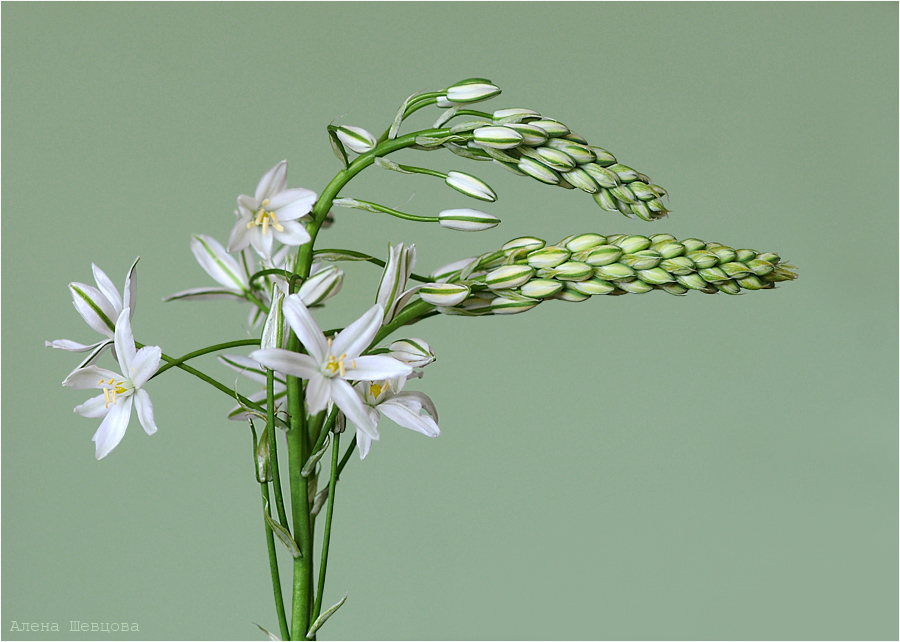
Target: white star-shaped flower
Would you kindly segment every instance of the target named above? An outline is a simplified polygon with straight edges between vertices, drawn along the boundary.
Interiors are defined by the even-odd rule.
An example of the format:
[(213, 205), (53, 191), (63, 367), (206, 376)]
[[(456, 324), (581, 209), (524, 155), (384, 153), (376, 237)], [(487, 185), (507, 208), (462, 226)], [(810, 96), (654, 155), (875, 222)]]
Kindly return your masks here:
[[(437, 411), (431, 399), (423, 393), (415, 391), (401, 391), (406, 381), (406, 377), (398, 377), (385, 380), (361, 382), (355, 386), (365, 401), (370, 419), (377, 425), (382, 414), (401, 426), (433, 438), (439, 436), (440, 432), (437, 423)], [(360, 459), (364, 459), (368, 453), (373, 439), (365, 432), (361, 430), (356, 432), (360, 455)]]

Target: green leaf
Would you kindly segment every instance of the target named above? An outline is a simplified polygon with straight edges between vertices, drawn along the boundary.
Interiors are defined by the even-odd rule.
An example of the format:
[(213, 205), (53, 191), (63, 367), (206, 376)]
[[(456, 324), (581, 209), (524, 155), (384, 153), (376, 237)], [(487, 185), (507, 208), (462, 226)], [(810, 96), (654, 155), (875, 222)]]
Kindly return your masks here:
[(264, 509), (264, 518), (267, 524), (279, 540), (285, 545), (292, 557), (296, 559), (302, 556), (301, 551), (289, 532), (282, 526), (272, 519), (269, 513), (268, 501), (266, 501)]
[(281, 638), (274, 634), (270, 632), (258, 624), (254, 622), (254, 626), (255, 625), (271, 640), (275, 642), (282, 642)]
[(337, 135), (337, 127), (333, 125), (329, 125), (327, 128), (331, 145), (335, 155), (342, 164), (345, 169), (348, 167), (349, 163), (347, 154), (343, 145)]
[(312, 625), (307, 635), (307, 639), (313, 639), (317, 630), (322, 627), (327, 619), (342, 606), (347, 599), (348, 593), (345, 592), (345, 596), (337, 603), (328, 609), (319, 616)]
[(322, 448), (317, 452), (312, 454), (302, 468), (300, 473), (302, 477), (307, 477), (315, 470), (316, 465), (328, 449), (330, 442), (330, 436), (326, 434)]

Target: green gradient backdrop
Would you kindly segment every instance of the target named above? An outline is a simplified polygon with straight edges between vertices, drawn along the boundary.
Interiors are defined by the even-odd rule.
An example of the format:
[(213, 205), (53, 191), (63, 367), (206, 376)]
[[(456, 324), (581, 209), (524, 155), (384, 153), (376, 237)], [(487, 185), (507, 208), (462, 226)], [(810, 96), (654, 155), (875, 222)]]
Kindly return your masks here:
[[(654, 294), (545, 305), (523, 316), (489, 319), (438, 318), (414, 330), (435, 347), (440, 357), (421, 384), (440, 408), (443, 436), (433, 441), (388, 424), (366, 462), (353, 461), (339, 487), (326, 604), (351, 594), (321, 638), (452, 638), (897, 639), (897, 551), (897, 4), (873, 4), (192, 4), (3, 4), (3, 221), (3, 636), (13, 640), (45, 637), (8, 631), (12, 621), (59, 622), (65, 639), (70, 621), (139, 623), (138, 639), (235, 639), (260, 637), (252, 621), (275, 630), (257, 486), (251, 477), (247, 429), (223, 420), (227, 398), (177, 370), (151, 386), (160, 431), (149, 439), (134, 420), (119, 449), (98, 464), (90, 439), (97, 423), (72, 414), (85, 395), (58, 387), (77, 358), (42, 346), (43, 339), (92, 337), (70, 304), (66, 283), (89, 280), (93, 260), (120, 285), (133, 258), (141, 254), (136, 336), (175, 355), (207, 343), (243, 337), (244, 309), (226, 303), (161, 304), (162, 295), (210, 283), (188, 251), (191, 232), (228, 237), (236, 194), (251, 191), (261, 173), (283, 158), (291, 160), (290, 183), (320, 190), (337, 170), (324, 129), (331, 120), (381, 130), (407, 95), (480, 74), (504, 88), (496, 107), (527, 106), (561, 119), (667, 187), (673, 216), (653, 225), (602, 212), (586, 196), (551, 188), (444, 153), (405, 155), (438, 168), (478, 171), (502, 196), (490, 210), (505, 222), (493, 231), (471, 236), (345, 210), (322, 243), (383, 254), (388, 241), (416, 242), (422, 271), (530, 233), (553, 241), (575, 232), (672, 233), (780, 253), (801, 267), (800, 281), (743, 297)], [(422, 213), (471, 204), (435, 180), (372, 171), (362, 176), (352, 194)], [(377, 269), (350, 265), (344, 292), (322, 317), (325, 327), (356, 317), (373, 298)]]

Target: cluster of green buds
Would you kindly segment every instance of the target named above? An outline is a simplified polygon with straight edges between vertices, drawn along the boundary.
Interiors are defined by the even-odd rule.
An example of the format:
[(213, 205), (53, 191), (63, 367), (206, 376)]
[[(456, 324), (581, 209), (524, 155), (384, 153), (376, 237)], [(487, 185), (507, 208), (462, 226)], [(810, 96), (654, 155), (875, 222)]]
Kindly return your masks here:
[(720, 292), (739, 294), (743, 290), (773, 289), (776, 283), (797, 278), (792, 265), (782, 263), (780, 255), (730, 247), (694, 238), (679, 240), (667, 233), (648, 237), (635, 235), (604, 235), (589, 233), (568, 237), (549, 247), (543, 240), (532, 237), (517, 238), (503, 245), (500, 250), (445, 266), (430, 274), (435, 282), (421, 286), (418, 295), (443, 313), (472, 316), (523, 312), (550, 298), (579, 303), (595, 295), (640, 294), (658, 289), (674, 295), (683, 295), (692, 290), (713, 294)]

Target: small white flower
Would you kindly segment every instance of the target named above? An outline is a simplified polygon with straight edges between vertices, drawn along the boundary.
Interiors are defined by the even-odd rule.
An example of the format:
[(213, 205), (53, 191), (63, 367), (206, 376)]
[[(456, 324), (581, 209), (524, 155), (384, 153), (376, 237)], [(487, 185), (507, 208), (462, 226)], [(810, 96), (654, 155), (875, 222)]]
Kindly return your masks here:
[(375, 148), (377, 141), (373, 135), (365, 129), (359, 127), (343, 125), (336, 128), (335, 133), (344, 146), (359, 154), (363, 154), (368, 152)]
[(133, 314), (136, 301), (136, 289), (135, 270), (139, 257), (133, 263), (126, 276), (122, 296), (107, 275), (96, 265), (92, 264), (93, 274), (97, 287), (75, 282), (68, 284), (75, 308), (90, 327), (108, 338), (92, 344), (83, 344), (65, 339), (45, 341), (45, 346), (73, 352), (91, 352), (76, 369), (92, 364), (113, 344), (116, 322), (124, 308), (130, 308), (129, 320)]
[(103, 393), (76, 407), (75, 412), (85, 417), (94, 418), (105, 417), (92, 439), (96, 444), (96, 459), (102, 459), (121, 441), (131, 417), (132, 405), (136, 407), (139, 420), (148, 435), (155, 433), (157, 429), (154, 418), (152, 403), (146, 391), (141, 388), (158, 369), (161, 357), (161, 349), (157, 346), (146, 346), (136, 351), (130, 320), (130, 309), (126, 307), (119, 316), (116, 322), (115, 340), (117, 357), (122, 374), (92, 365), (75, 371), (63, 382), (64, 386), (79, 389), (102, 389)]
[(406, 247), (401, 243), (395, 246), (389, 244), (389, 254), (376, 295), (376, 303), (384, 309), (384, 324), (391, 322), (399, 311), (406, 305), (418, 289), (418, 285), (406, 290), (407, 283), (416, 263), (417, 252), (414, 244)]
[(317, 196), (314, 192), (301, 188), (287, 189), (287, 161), (281, 161), (264, 175), (258, 183), (254, 196), (242, 195), (238, 197), (238, 221), (232, 231), (228, 245), (228, 252), (236, 252), (252, 245), (260, 255), (267, 259), (272, 256), (274, 239), (287, 246), (299, 246), (309, 241), (310, 237), (303, 223), (297, 220), (307, 215), (315, 204)]
[(307, 380), (306, 399), (309, 412), (315, 414), (325, 409), (332, 402), (355, 424), (373, 439), (379, 438), (375, 425), (367, 414), (363, 401), (347, 380), (375, 380), (412, 374), (412, 367), (388, 356), (380, 355), (359, 356), (369, 345), (381, 326), (384, 310), (377, 304), (332, 339), (327, 339), (297, 294), (284, 297), (283, 313), (293, 331), (309, 354), (300, 354), (277, 348), (255, 350), (249, 357), (270, 369)]
[(191, 250), (200, 265), (209, 276), (219, 283), (221, 287), (205, 287), (189, 289), (166, 297), (164, 301), (189, 299), (196, 300), (204, 300), (236, 297), (243, 298), (250, 289), (248, 272), (254, 261), (246, 249), (241, 251), (239, 261), (232, 257), (218, 241), (206, 235), (195, 234), (191, 242)]
[[(377, 425), (381, 415), (386, 416), (400, 426), (416, 431), (433, 438), (439, 436), (440, 431), (437, 424), (437, 412), (431, 399), (422, 392), (401, 392), (407, 377), (396, 377), (383, 380), (360, 382), (355, 386), (365, 401), (370, 419)], [(363, 430), (357, 430), (357, 442), (361, 459), (365, 458), (369, 451), (373, 439)]]
[[(222, 355), (217, 358), (221, 363), (253, 381), (264, 385), (262, 390), (247, 396), (249, 400), (257, 403), (265, 409), (267, 397), (267, 377), (265, 369), (258, 363), (249, 358), (237, 355)], [(275, 375), (273, 385), (273, 396), (276, 401), (286, 396), (286, 383), (284, 378)], [(251, 415), (244, 406), (238, 405), (230, 410), (227, 416), (228, 420), (245, 420)]]

